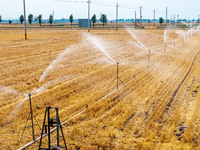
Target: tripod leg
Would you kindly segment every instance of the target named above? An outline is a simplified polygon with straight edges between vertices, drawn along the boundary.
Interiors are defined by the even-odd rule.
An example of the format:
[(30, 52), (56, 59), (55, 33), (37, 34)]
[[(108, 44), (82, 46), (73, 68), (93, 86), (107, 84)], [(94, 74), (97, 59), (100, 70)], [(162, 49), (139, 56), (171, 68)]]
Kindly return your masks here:
[(121, 82), (125, 87), (127, 90), (128, 90), (126, 86), (122, 80), (118, 77)]
[(33, 113), (33, 116), (40, 130), (41, 130), (41, 129), (38, 122), (35, 117)]
[(63, 139), (65, 146), (66, 150), (67, 150), (66, 142), (65, 141), (64, 134), (62, 128), (62, 126), (60, 122), (60, 119), (58, 117), (59, 123), (59, 124), (63, 138)]
[(109, 85), (107, 88), (109, 88), (112, 84), (117, 78), (114, 78), (114, 79)]
[(39, 147), (39, 150), (41, 149), (41, 145), (42, 141), (43, 131), (45, 126), (46, 116), (48, 108), (46, 108), (44, 119), (42, 130), (41, 135)]
[(20, 138), (19, 142), (20, 142), (22, 138), (26, 127), (30, 116), (30, 112), (29, 115), (24, 128), (23, 131), (23, 132)]

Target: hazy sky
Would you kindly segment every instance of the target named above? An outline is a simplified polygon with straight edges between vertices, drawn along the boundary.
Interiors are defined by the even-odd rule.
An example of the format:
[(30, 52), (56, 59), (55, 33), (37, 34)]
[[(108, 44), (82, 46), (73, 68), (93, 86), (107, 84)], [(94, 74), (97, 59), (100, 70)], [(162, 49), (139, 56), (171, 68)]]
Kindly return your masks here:
[[(153, 18), (153, 9), (157, 10), (156, 11), (156, 18), (163, 17), (165, 18), (165, 14), (166, 6), (168, 6), (168, 18), (170, 19), (172, 15), (179, 14), (179, 18), (193, 19), (193, 18), (197, 19), (200, 14), (200, 0), (92, 0), (91, 7), (91, 15), (96, 14), (98, 19), (101, 13), (107, 14), (108, 19), (115, 19), (116, 13), (116, 8), (115, 6), (118, 1), (119, 5), (119, 18), (134, 18), (134, 12), (137, 11), (137, 17), (139, 17), (139, 7), (141, 6), (143, 7), (142, 12), (143, 18)], [(35, 16), (42, 14), (44, 19), (47, 19), (49, 16), (49, 14), (52, 14), (54, 9), (54, 18), (58, 19), (61, 18), (69, 18), (70, 14), (74, 14), (74, 18), (87, 18), (87, 13), (88, 13), (86, 0), (72, 0), (68, 1), (62, 0), (26, 0), (27, 15), (31, 13)], [(0, 14), (3, 19), (17, 19), (23, 12), (23, 0), (0, 0)]]

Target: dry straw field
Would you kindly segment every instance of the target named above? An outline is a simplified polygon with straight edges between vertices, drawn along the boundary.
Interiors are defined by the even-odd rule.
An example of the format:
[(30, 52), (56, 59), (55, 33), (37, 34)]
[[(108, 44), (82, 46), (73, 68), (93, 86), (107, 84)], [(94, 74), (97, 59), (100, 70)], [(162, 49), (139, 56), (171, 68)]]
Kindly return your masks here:
[[(45, 110), (47, 106), (58, 107), (61, 122), (64, 122), (82, 111), (82, 113), (70, 120), (63, 126), (66, 142), (69, 149), (144, 149), (148, 150), (153, 149), (192, 149), (199, 149), (200, 108), (200, 34), (196, 29), (188, 30), (171, 29), (161, 30), (147, 30), (121, 29), (117, 32), (114, 30), (92, 30), (88, 34), (86, 30), (32, 29), (28, 29), (28, 40), (24, 41), (24, 34), (22, 29), (0, 29), (0, 36), (0, 125), (0, 149), (16, 149), (32, 141), (31, 128), (26, 128), (23, 139), (19, 144), (19, 140), (26, 122), (29, 112), (29, 107), (28, 94), (32, 93), (32, 100), (33, 112), (41, 127), (42, 126)], [(119, 82), (119, 89), (116, 91), (116, 80), (109, 86), (116, 76), (116, 62), (119, 62), (119, 77), (126, 85), (126, 87)], [(26, 149), (38, 149), (39, 142), (37, 142)], [(35, 124), (36, 137), (40, 137), (40, 131)], [(149, 50), (151, 50), (149, 66), (148, 65)], [(167, 43), (165, 53), (164, 42)], [(56, 137), (56, 133), (52, 133), (52, 137)], [(51, 141), (55, 144), (56, 139)], [(32, 123), (29, 121), (28, 126)]]

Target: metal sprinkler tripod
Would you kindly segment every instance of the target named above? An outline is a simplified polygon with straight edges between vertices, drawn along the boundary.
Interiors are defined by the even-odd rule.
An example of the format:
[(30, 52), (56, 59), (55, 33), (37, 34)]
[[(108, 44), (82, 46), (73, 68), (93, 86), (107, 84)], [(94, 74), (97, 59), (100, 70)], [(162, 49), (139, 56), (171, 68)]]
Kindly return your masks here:
[(126, 87), (125, 83), (120, 79), (118, 73), (119, 75), (119, 68), (118, 70), (119, 62), (116, 62), (117, 66), (117, 77), (115, 78), (114, 79), (110, 84), (108, 87), (110, 87), (113, 82), (117, 79), (117, 90), (119, 87), (119, 83), (118, 85), (119, 81), (119, 79), (121, 83)]
[(34, 127), (34, 120), (33, 120), (34, 118), (36, 122), (40, 130), (41, 130), (41, 129), (38, 122), (35, 117), (32, 111), (31, 98), (31, 94), (29, 94), (29, 98), (30, 108), (30, 112), (27, 119), (26, 124), (23, 130), (23, 133), (22, 134), (19, 142), (20, 142), (23, 136), (24, 132), (27, 127), (27, 124), (29, 120), (30, 115), (31, 116), (31, 120), (32, 126), (31, 124), (32, 130), (33, 141), (35, 141)]
[(150, 60), (150, 56), (151, 50), (149, 50), (148, 61), (148, 67), (146, 68), (149, 68)]
[(176, 39), (174, 39), (174, 51), (176, 48)]
[[(61, 150), (61, 148), (65, 148), (63, 149), (67, 150), (66, 141), (65, 143), (64, 133), (62, 127), (62, 125), (60, 121), (58, 109), (57, 107), (52, 107), (48, 106), (50, 107), (46, 107), (45, 116), (44, 114), (44, 119), (40, 141), (39, 148), (39, 150), (52, 150), (52, 148), (54, 149)], [(57, 130), (57, 145), (52, 145), (51, 136), (51, 132), (55, 131), (53, 130)], [(48, 142), (47, 147), (49, 148), (42, 148), (42, 140), (44, 135), (47, 135), (48, 137)], [(55, 110), (55, 114), (53, 114), (57, 116), (54, 118), (52, 118), (51, 113), (50, 109), (51, 110)], [(64, 146), (61, 146), (60, 143), (60, 137), (64, 138), (63, 139)], [(61, 134), (60, 136), (60, 132), (61, 130)], [(51, 129), (52, 128), (54, 129)]]

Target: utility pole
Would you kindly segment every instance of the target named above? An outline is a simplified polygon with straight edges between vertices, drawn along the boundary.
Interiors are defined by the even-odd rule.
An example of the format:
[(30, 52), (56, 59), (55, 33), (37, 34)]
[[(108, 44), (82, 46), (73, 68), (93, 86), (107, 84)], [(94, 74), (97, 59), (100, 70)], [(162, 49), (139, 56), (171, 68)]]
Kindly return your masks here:
[(117, 2), (116, 7), (116, 32), (118, 29), (118, 8), (119, 6)]
[(142, 27), (142, 7), (140, 5), (140, 27)]
[(172, 14), (171, 16), (171, 23), (172, 21)]
[(136, 12), (135, 10), (135, 29), (137, 24)]
[(90, 32), (90, 5), (91, 1), (89, 0), (87, 1), (88, 5), (88, 32)]
[(176, 17), (174, 13), (174, 24), (175, 22)]
[(179, 15), (177, 15), (177, 21), (179, 24)]
[(166, 22), (167, 24), (168, 14), (168, 7), (166, 7)]
[(154, 29), (155, 27), (155, 8), (154, 10)]
[(27, 35), (26, 22), (26, 13), (25, 0), (23, 0), (24, 10), (24, 19), (25, 31), (25, 40), (27, 40)]

